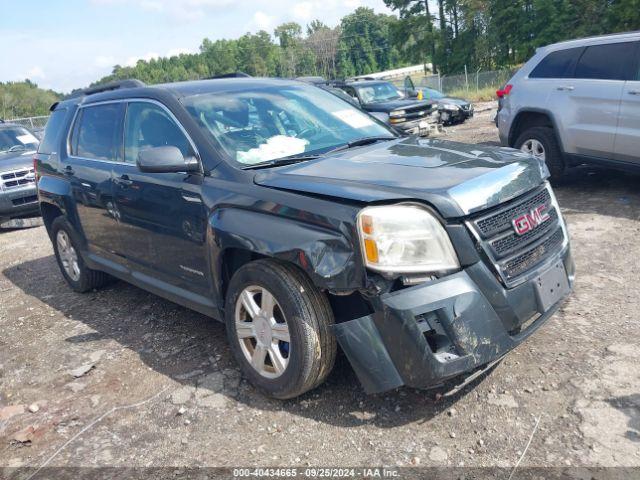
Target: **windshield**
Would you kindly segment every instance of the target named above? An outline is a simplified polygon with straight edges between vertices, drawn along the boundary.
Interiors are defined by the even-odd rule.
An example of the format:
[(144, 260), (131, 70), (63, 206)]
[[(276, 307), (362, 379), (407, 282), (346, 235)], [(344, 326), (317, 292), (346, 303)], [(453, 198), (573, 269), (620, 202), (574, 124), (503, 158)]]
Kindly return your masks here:
[(396, 87), (389, 83), (379, 83), (370, 85), (356, 87), (359, 95), (363, 103), (375, 103), (401, 99), (405, 97)]
[(440, 99), (445, 97), (445, 95), (441, 92), (437, 90), (428, 88), (423, 88), (423, 95), (425, 99)]
[(32, 151), (37, 150), (39, 142), (37, 138), (25, 128), (21, 127), (9, 127), (7, 128), (0, 128), (0, 153), (5, 153), (11, 151), (19, 152), (22, 151)]
[(206, 132), (210, 135), (224, 148), (231, 158), (243, 165), (248, 166), (283, 158), (324, 153), (335, 148), (366, 137), (396, 137), (393, 133), (384, 125), (340, 98), (317, 87), (305, 85), (278, 85), (196, 95), (182, 100), (186, 108)]

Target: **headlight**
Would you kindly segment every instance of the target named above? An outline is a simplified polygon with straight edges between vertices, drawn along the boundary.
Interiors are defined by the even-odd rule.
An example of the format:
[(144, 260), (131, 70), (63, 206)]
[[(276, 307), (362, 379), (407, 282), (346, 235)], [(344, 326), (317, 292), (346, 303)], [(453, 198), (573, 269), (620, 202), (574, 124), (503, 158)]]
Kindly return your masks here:
[(391, 117), (396, 117), (405, 115), (406, 111), (404, 110), (395, 110), (397, 111), (393, 111), (389, 114), (390, 116)]
[(450, 104), (446, 104), (442, 107), (446, 110), (452, 111), (456, 111), (460, 108), (456, 105)]
[(367, 267), (380, 272), (409, 273), (431, 273), (459, 269), (459, 263), (449, 237), (437, 219), (424, 208), (414, 205), (395, 205), (391, 206), (378, 206), (365, 208), (358, 214), (358, 229), (365, 263)]

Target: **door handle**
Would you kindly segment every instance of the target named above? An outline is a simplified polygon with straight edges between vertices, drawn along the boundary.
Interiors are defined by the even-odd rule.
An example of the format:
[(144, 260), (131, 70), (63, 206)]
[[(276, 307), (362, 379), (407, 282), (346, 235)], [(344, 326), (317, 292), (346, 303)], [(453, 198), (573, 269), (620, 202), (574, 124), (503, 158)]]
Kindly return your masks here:
[(133, 182), (129, 177), (128, 175), (124, 174), (118, 178), (115, 179), (115, 183), (119, 185), (125, 186), (129, 186), (134, 183)]
[(75, 173), (73, 169), (69, 164), (68, 166), (66, 166), (64, 170), (64, 174), (69, 176), (73, 176)]
[(630, 90), (629, 89), (628, 94), (633, 95), (640, 95), (640, 90)]
[(575, 87), (571, 86), (560, 86), (556, 88), (558, 89), (556, 90), (561, 91), (573, 91)]

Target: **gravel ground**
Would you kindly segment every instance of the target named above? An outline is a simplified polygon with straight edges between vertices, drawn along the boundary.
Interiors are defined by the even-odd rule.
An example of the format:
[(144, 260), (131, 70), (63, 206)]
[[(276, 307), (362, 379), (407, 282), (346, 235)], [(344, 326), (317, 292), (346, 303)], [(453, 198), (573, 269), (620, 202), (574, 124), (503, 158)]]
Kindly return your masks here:
[[(76, 466), (361, 466), (365, 465), (511, 467), (521, 458), (521, 466), (640, 466), (640, 371), (638, 364), (640, 341), (640, 302), (637, 291), (640, 251), (640, 209), (639, 176), (582, 168), (557, 187), (559, 200), (569, 225), (578, 276), (574, 294), (548, 324), (506, 358), (493, 371), (453, 396), (404, 388), (378, 396), (365, 396), (347, 362), (342, 358), (325, 385), (299, 399), (285, 402), (268, 400), (255, 392), (241, 377), (232, 360), (222, 325), (121, 282), (90, 294), (75, 294), (65, 285), (55, 263), (44, 227), (0, 232), (0, 467)], [(491, 121), (494, 105), (485, 103), (469, 123), (449, 128), (443, 138), (475, 143), (496, 144), (497, 132)]]

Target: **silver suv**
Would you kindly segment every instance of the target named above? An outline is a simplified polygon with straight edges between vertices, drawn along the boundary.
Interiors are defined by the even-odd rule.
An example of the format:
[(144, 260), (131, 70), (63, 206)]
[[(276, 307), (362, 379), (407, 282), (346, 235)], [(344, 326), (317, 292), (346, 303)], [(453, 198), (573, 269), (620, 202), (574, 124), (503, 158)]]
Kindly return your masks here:
[(631, 167), (640, 168), (640, 32), (634, 32), (562, 42), (542, 48), (518, 71), (505, 87), (497, 92), (500, 101), (497, 123), (502, 144), (520, 149), (546, 161), (553, 178), (561, 177), (570, 166), (586, 163), (598, 163), (627, 168)]

